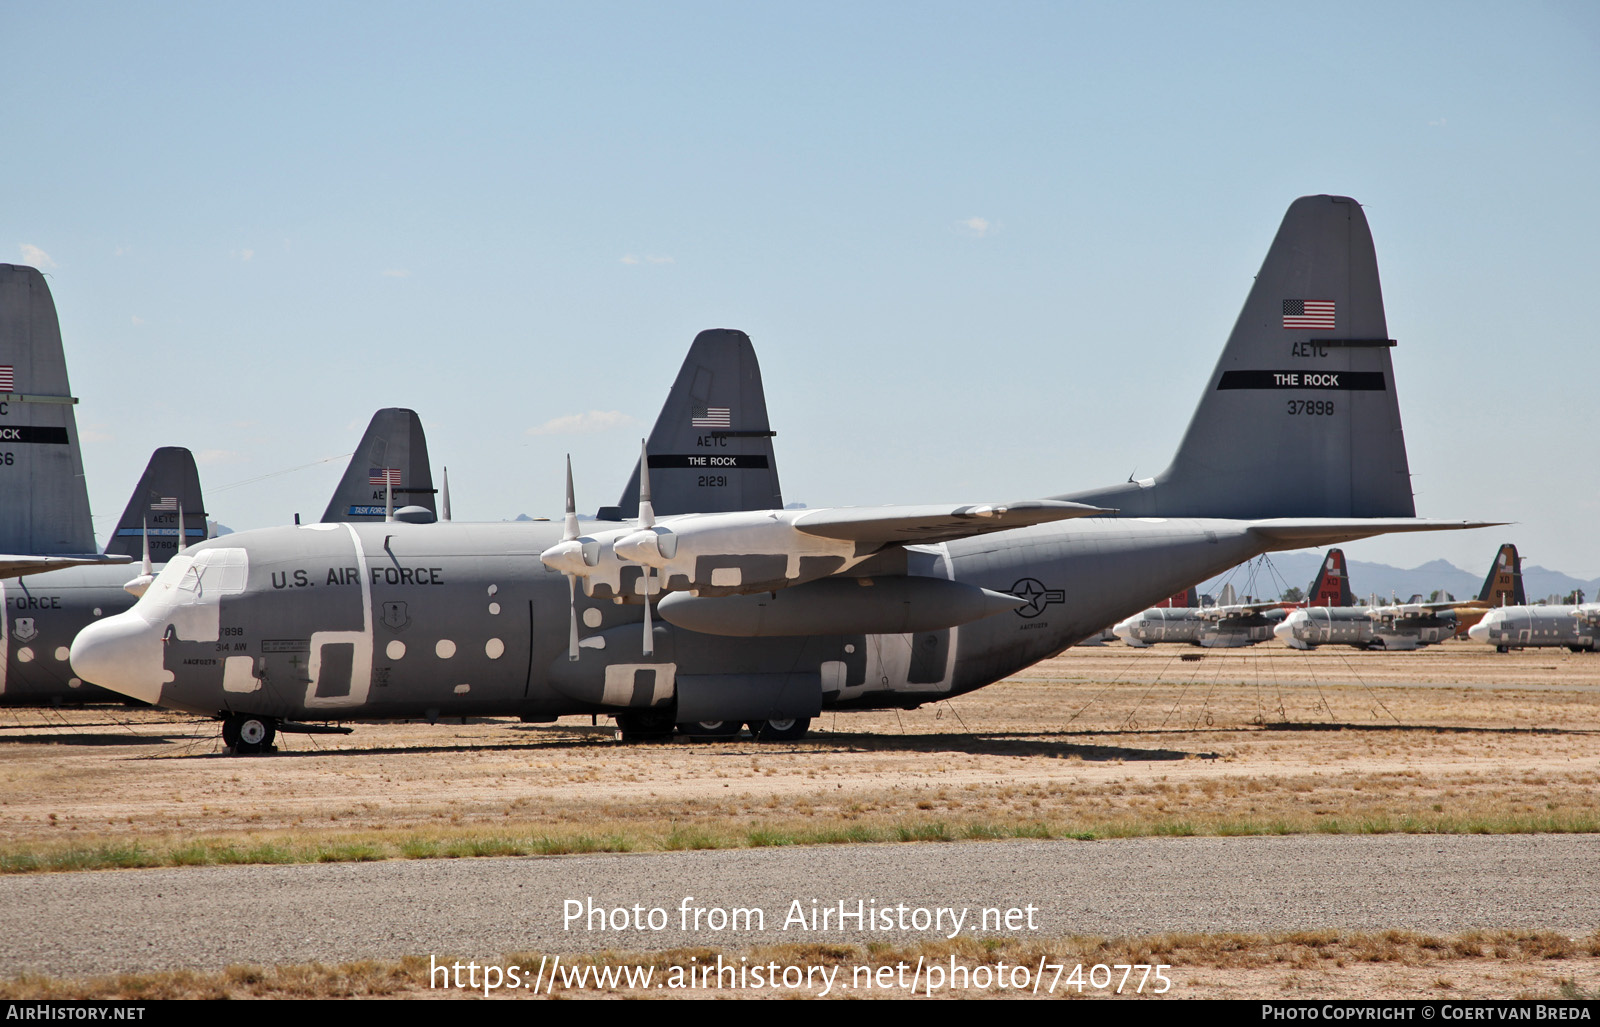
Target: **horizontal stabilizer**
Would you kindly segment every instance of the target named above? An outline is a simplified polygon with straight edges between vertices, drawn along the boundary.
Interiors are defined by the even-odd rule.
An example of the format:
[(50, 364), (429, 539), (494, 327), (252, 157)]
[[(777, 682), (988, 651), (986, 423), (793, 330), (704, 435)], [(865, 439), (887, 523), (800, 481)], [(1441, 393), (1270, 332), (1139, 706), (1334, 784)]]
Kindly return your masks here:
[(833, 508), (801, 514), (793, 523), (795, 530), (817, 537), (868, 544), (929, 544), (1080, 517), (1109, 516), (1117, 511), (1077, 503), (1049, 500), (1033, 500), (1005, 505), (919, 506), (894, 506), (878, 508)]
[(1283, 548), (1292, 548), (1333, 545), (1381, 534), (1404, 532), (1470, 529), (1501, 525), (1507, 522), (1485, 522), (1416, 518), (1339, 519), (1335, 518), (1279, 518), (1252, 522), (1249, 529), (1252, 533), (1285, 544)]
[(128, 564), (132, 558), (125, 556), (95, 554), (78, 556), (68, 555), (44, 556), (0, 555), (0, 579), (12, 578), (78, 566)]

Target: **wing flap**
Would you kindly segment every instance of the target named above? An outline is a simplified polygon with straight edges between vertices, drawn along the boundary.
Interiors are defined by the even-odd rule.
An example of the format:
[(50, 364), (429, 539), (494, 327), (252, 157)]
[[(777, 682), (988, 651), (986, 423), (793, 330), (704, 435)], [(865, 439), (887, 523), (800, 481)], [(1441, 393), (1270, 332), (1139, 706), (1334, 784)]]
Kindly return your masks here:
[(8, 555), (0, 553), (0, 579), (19, 577), (76, 566), (129, 564), (133, 558), (123, 555), (44, 556)]
[(867, 544), (928, 544), (1074, 518), (1112, 515), (1114, 510), (1076, 503), (1050, 500), (1034, 500), (1004, 505), (923, 505), (868, 508), (833, 508), (803, 514), (792, 523), (795, 530), (818, 537)]

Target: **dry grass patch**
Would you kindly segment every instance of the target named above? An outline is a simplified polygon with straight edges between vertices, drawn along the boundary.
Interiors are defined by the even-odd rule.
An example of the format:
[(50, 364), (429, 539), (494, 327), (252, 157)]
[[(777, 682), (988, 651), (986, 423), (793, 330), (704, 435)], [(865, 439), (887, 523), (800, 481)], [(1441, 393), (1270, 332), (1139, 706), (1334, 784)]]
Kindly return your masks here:
[[(965, 938), (905, 944), (804, 943), (743, 948), (693, 947), (654, 952), (602, 951), (559, 954), (566, 967), (651, 967), (662, 981), (676, 968), (680, 977), (713, 963), (836, 968), (842, 981), (883, 968), (927, 964), (997, 967), (1163, 965), (1173, 968), (1170, 997), (1240, 997), (1240, 986), (1256, 997), (1293, 997), (1308, 980), (1351, 982), (1370, 982), (1375, 964), (1386, 968), (1387, 980), (1410, 982), (1371, 997), (1437, 997), (1440, 991), (1481, 994), (1483, 982), (1522, 981), (1523, 991), (1498, 997), (1584, 997), (1600, 975), (1600, 935), (1579, 940), (1539, 931), (1478, 932), (1442, 937), (1399, 931), (1372, 933), (1326, 931), (1263, 935), (1237, 934), (1168, 934), (1120, 938), (1074, 936), (1044, 940)], [(245, 998), (472, 997), (481, 992), (430, 987), (431, 966), (483, 961), (453, 955), (327, 965), (311, 964), (265, 968), (237, 966), (215, 973), (184, 971), (72, 979), (25, 975), (0, 983), (0, 999), (210, 999)], [(516, 952), (503, 955), (496, 965), (520, 967), (530, 973), (555, 953)], [(717, 993), (610, 988), (608, 993), (663, 997)], [(1008, 990), (996, 986), (985, 991), (943, 992), (968, 997), (1006, 997)], [(579, 997), (599, 993), (556, 983), (556, 996)], [(905, 991), (874, 989), (882, 997), (907, 997)], [(1077, 989), (1059, 990), (1057, 996), (1077, 997)]]

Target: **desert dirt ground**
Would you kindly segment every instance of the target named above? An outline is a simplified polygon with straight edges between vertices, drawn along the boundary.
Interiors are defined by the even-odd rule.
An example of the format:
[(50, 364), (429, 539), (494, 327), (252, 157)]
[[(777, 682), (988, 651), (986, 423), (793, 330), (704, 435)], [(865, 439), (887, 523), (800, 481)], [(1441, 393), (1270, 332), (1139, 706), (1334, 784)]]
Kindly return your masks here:
[[(1497, 830), (1600, 830), (1600, 655), (1538, 650), (1500, 654), (1478, 644), (1452, 642), (1411, 653), (1370, 653), (1331, 647), (1303, 653), (1272, 643), (1244, 650), (1107, 646), (1074, 649), (997, 685), (916, 710), (824, 714), (801, 743), (763, 744), (748, 739), (623, 747), (608, 721), (577, 717), (539, 726), (509, 719), (357, 725), (350, 736), (281, 735), (276, 756), (224, 757), (215, 721), (124, 707), (0, 711), (0, 851), (131, 842), (170, 846), (198, 840), (255, 841), (619, 831), (645, 838), (685, 831), (803, 831), (821, 825), (1049, 825), (1051, 830), (1114, 833), (1394, 829)], [(1344, 989), (1308, 966), (1294, 973), (1270, 972), (1274, 993), (1329, 994)], [(1527, 966), (1495, 963), (1472, 981), (1501, 976), (1528, 984)], [(1399, 977), (1433, 981), (1464, 973), (1459, 962), (1447, 973), (1424, 966)], [(1475, 993), (1477, 986), (1454, 978), (1457, 994)], [(1219, 978), (1215, 995), (1240, 995)]]

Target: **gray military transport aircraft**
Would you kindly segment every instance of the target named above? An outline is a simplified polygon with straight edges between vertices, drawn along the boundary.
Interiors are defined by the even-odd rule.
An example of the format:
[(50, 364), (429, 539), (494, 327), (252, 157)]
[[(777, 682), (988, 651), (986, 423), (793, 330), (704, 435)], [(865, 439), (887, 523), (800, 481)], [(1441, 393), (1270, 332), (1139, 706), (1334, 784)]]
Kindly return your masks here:
[[(583, 534), (575, 515), (561, 523), (320, 524), (256, 530), (198, 544), (172, 560), (132, 610), (84, 629), (71, 649), (79, 676), (154, 704), (220, 716), (236, 752), (265, 750), (281, 721), (499, 715), (548, 720), (566, 714), (614, 715), (626, 739), (668, 735), (676, 723), (750, 723), (760, 739), (798, 739), (821, 709), (912, 707), (974, 690), (1027, 666), (1180, 589), (1266, 551), (1329, 545), (1388, 532), (1482, 526), (1415, 518), (1375, 255), (1363, 210), (1349, 197), (1311, 196), (1294, 201), (1284, 219), (1171, 466), (1157, 478), (1029, 503), (667, 514), (642, 486), (637, 520)], [(687, 415), (693, 444), (677, 452), (652, 443), (645, 466), (669, 457), (711, 488), (732, 487), (746, 469), (721, 457), (718, 432), (742, 431), (741, 411), (716, 378)], [(1272, 440), (1268, 446), (1238, 446), (1243, 435)]]
[(1574, 652), (1592, 652), (1600, 650), (1600, 603), (1549, 605), (1528, 605), (1524, 603), (1491, 609), (1466, 632), (1472, 640), (1492, 644), (1502, 653), (1514, 648), (1562, 647)]

